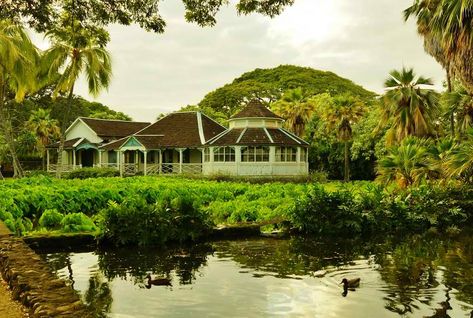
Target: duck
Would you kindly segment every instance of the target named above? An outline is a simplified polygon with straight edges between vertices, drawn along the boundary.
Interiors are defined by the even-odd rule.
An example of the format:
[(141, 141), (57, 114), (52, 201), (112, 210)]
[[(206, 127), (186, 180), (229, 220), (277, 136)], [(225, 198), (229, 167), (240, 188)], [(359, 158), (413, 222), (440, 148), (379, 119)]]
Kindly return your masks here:
[(348, 290), (350, 288), (355, 288), (359, 287), (361, 278), (357, 278), (349, 279), (343, 278), (343, 279), (340, 284), (344, 284), (343, 285), (344, 290)]
[(161, 286), (172, 286), (171, 281), (169, 278), (163, 277), (158, 277), (152, 278), (150, 274), (149, 273), (146, 277), (148, 280), (147, 284), (150, 288), (152, 286), (150, 285)]

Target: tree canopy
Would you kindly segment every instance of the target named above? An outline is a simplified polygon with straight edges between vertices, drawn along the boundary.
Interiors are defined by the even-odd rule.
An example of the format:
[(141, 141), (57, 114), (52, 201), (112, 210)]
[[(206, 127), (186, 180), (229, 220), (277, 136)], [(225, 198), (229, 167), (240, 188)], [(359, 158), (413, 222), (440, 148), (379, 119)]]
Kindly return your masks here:
[[(104, 26), (116, 23), (124, 25), (137, 24), (145, 30), (160, 33), (164, 32), (166, 22), (160, 12), (160, 6), (163, 1), (157, 0), (27, 0), (2, 1), (0, 8), (0, 19), (6, 18), (25, 21), (37, 31), (42, 32), (49, 30), (63, 23), (63, 15), (73, 14), (75, 18), (81, 21), (84, 26)], [(182, 0), (185, 8), (185, 17), (188, 22), (195, 23), (201, 26), (212, 26), (216, 24), (216, 15), (224, 5), (228, 4), (229, 0)], [(285, 7), (293, 4), (294, 0), (240, 0), (235, 4), (238, 14), (249, 14), (255, 12), (272, 17), (281, 13)]]
[(268, 69), (258, 69), (245, 73), (231, 82), (207, 94), (199, 104), (200, 108), (210, 108), (223, 113), (229, 117), (239, 110), (246, 103), (255, 98), (260, 100), (268, 104), (275, 101), (279, 100), (287, 90), (301, 88), (307, 97), (323, 93), (328, 93), (333, 96), (341, 94), (349, 94), (358, 97), (364, 101), (372, 100), (376, 94), (367, 90), (347, 79), (340, 77), (334, 73), (312, 69), (313, 68), (288, 65), (282, 65), (277, 67)]

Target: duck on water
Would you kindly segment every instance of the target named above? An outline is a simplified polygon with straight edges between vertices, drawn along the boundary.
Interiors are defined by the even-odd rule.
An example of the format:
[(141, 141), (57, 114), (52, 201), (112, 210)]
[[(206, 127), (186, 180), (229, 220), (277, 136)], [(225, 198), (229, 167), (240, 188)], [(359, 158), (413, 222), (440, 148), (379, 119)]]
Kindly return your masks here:
[(146, 277), (148, 281), (147, 282), (146, 288), (150, 289), (152, 285), (157, 286), (172, 286), (171, 281), (169, 278), (163, 277), (158, 277), (152, 278), (150, 274), (149, 273)]
[(344, 298), (347, 294), (349, 289), (352, 290), (353, 290), (358, 287), (359, 287), (361, 278), (355, 278), (351, 279), (343, 278), (343, 279), (340, 284), (343, 284), (343, 291), (342, 296), (344, 296)]

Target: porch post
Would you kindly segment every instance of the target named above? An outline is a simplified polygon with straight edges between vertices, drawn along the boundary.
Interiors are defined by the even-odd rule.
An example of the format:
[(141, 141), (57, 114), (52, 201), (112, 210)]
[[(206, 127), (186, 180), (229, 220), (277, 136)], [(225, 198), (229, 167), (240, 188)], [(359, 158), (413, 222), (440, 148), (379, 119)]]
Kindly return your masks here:
[(183, 153), (184, 149), (180, 148), (178, 149), (179, 153), (179, 173), (182, 173), (183, 156)]
[(98, 150), (99, 156), (99, 167), (102, 167), (102, 151), (100, 150)]
[(120, 173), (120, 177), (123, 177), (123, 169), (125, 161), (124, 158), (123, 153), (121, 150), (117, 153), (119, 153), (119, 160), (120, 164), (119, 169)]
[(45, 171), (49, 172), (50, 168), (50, 156), (49, 149), (46, 150), (47, 164), (47, 170)]
[(143, 153), (144, 153), (144, 176), (148, 175), (147, 174), (147, 152), (145, 149)]
[(117, 150), (115, 150), (117, 160), (116, 158), (116, 161), (117, 169), (120, 170), (120, 152)]
[(157, 173), (161, 174), (162, 172), (162, 151), (163, 150), (159, 149), (159, 157), (158, 161), (159, 165), (159, 172)]
[(72, 170), (74, 170), (76, 167), (76, 155), (75, 150), (76, 149), (72, 148), (73, 160), (73, 166)]

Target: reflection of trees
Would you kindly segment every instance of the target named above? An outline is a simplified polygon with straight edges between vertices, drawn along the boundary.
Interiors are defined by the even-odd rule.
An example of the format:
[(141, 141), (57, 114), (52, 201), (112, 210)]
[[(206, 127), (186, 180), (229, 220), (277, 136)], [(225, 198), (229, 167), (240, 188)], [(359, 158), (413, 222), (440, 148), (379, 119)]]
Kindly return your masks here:
[(302, 237), (295, 237), (288, 239), (256, 239), (218, 242), (218, 257), (229, 257), (240, 264), (245, 268), (249, 268), (256, 271), (262, 271), (268, 274), (274, 274), (278, 277), (287, 277), (293, 275), (311, 275), (315, 272), (329, 266), (337, 266), (349, 264), (361, 254), (366, 253), (367, 245), (361, 241), (355, 240), (333, 240), (322, 242), (323, 241)]
[(68, 272), (68, 280), (73, 289), (74, 287), (74, 281), (71, 261), (70, 258), (70, 253), (64, 252), (61, 253), (47, 254), (46, 253), (45, 258), (48, 264), (52, 269), (55, 273), (56, 272), (64, 268), (67, 268)]
[(136, 283), (142, 283), (146, 274), (150, 272), (159, 276), (164, 276), (169, 277), (173, 270), (179, 279), (179, 284), (191, 284), (195, 279), (195, 275), (199, 268), (206, 265), (206, 259), (208, 254), (212, 252), (210, 244), (199, 244), (184, 250), (180, 249), (162, 249), (144, 248), (136, 249), (124, 248), (98, 251), (98, 260), (100, 268), (109, 281), (117, 277), (125, 279), (131, 275)]
[(456, 298), (467, 303), (473, 304), (473, 235), (461, 237), (450, 245), (442, 263), (445, 267), (444, 278), (446, 285), (457, 290)]
[(93, 317), (101, 318), (107, 316), (111, 309), (112, 301), (113, 303), (112, 293), (108, 282), (103, 282), (103, 279), (100, 273), (96, 273), (89, 278), (89, 284), (88, 288), (85, 292), (83, 298), (85, 303)]
[(421, 296), (424, 303), (430, 305), (432, 299), (432, 295), (424, 292), (428, 289), (439, 285), (435, 278), (435, 274), (437, 266), (436, 262), (445, 252), (445, 248), (440, 240), (436, 238), (431, 238), (424, 236), (413, 236), (405, 239), (401, 244), (390, 247), (386, 246), (382, 256), (378, 257), (378, 264), (381, 266), (379, 270), (382, 278), (390, 287), (385, 298), (387, 302), (386, 307), (388, 310), (402, 314), (412, 311), (412, 303)]

